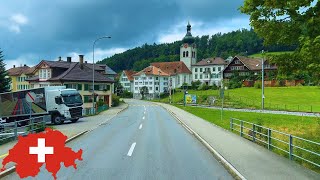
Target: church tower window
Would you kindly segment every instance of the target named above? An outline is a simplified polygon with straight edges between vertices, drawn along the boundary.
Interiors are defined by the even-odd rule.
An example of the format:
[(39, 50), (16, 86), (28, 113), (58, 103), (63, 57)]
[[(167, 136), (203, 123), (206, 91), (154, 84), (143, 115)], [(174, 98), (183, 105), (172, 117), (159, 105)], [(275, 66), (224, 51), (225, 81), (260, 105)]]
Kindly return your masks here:
[(187, 51), (186, 53), (186, 57), (189, 57), (189, 52)]

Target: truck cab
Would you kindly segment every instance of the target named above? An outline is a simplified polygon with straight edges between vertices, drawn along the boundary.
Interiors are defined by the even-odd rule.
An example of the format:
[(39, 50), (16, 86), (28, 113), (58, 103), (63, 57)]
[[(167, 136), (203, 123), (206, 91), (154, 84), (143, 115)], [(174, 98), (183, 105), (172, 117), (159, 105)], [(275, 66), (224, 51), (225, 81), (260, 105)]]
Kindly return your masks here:
[(83, 106), (82, 108), (83, 103), (82, 98), (78, 91), (74, 89), (56, 88), (52, 88), (54, 89), (46, 89), (46, 98), (47, 110), (51, 116), (52, 118), (52, 123), (57, 124), (62, 124), (65, 120), (69, 120), (73, 122), (79, 121), (77, 120), (82, 117), (82, 112)]

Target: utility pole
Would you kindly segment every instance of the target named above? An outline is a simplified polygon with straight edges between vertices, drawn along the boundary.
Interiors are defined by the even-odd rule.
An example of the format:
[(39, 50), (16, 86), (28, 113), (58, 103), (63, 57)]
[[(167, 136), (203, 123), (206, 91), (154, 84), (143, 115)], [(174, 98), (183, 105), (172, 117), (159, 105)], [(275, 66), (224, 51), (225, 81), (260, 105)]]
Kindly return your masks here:
[(264, 109), (264, 97), (265, 99), (264, 94), (264, 50), (262, 50), (262, 57), (263, 55), (262, 62), (262, 106), (261, 107), (263, 111)]

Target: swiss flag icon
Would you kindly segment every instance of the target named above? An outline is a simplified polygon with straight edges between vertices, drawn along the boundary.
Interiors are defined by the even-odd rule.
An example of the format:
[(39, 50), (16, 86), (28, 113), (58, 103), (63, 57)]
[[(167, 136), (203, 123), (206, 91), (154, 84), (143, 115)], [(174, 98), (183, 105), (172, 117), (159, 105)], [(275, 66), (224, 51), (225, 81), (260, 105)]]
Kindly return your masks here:
[(46, 164), (46, 168), (52, 175), (55, 180), (57, 178), (56, 173), (60, 170), (61, 162), (67, 167), (73, 166), (76, 170), (76, 160), (82, 160), (82, 148), (78, 152), (74, 152), (70, 147), (66, 147), (65, 143), (68, 137), (64, 135), (59, 131), (50, 129), (51, 128), (46, 128), (44, 132), (36, 134), (30, 134), (25, 137), (20, 136), (16, 145), (9, 151), (9, 155), (5, 157), (2, 163), (3, 167), (2, 167), (1, 171), (5, 171), (5, 166), (10, 162), (16, 163), (16, 171), (20, 178), (30, 177), (28, 176), (34, 177), (38, 175), (43, 164)]

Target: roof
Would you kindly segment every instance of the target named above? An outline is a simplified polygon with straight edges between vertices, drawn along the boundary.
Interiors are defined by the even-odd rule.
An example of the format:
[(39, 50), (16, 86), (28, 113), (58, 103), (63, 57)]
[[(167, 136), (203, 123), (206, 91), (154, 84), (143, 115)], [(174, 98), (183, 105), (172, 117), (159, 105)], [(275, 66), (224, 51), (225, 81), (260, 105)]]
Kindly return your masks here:
[(261, 70), (262, 64), (262, 60), (259, 58), (260, 59), (256, 58), (252, 58), (240, 56), (235, 56), (233, 60), (236, 58), (240, 60), (249, 70)]
[(180, 61), (175, 61), (173, 62), (163, 62), (151, 63), (151, 66), (154, 66), (161, 69), (161, 70), (170, 75), (181, 74), (183, 73), (190, 74), (192, 73), (185, 64), (184, 62)]
[(139, 72), (135, 74), (132, 75), (134, 76), (138, 76), (144, 73), (144, 74), (149, 75), (164, 76), (168, 76), (170, 75), (160, 69), (156, 67), (151, 65), (152, 66), (147, 67)]
[[(72, 63), (69, 69), (63, 73), (56, 77), (54, 77), (48, 80), (49, 81), (71, 81), (92, 82), (93, 78), (93, 70), (90, 68), (84, 65), (83, 68), (81, 68), (80, 63)], [(102, 74), (98, 72), (95, 72), (94, 75), (95, 82), (115, 82)]]
[(220, 57), (216, 57), (214, 58), (210, 58), (204, 59), (193, 65), (194, 66), (200, 66), (215, 65), (227, 65), (226, 61), (222, 58)]
[(76, 63), (74, 62), (70, 62), (72, 63), (65, 61), (53, 61), (43, 60), (34, 68), (36, 69), (43, 63), (44, 63), (50, 67), (53, 68), (63, 68), (67, 69), (71, 66), (69, 65)]
[(25, 74), (31, 74), (33, 71), (34, 67), (30, 68), (29, 66), (24, 66), (20, 67), (10, 68), (8, 71), (9, 76), (19, 76), (24, 73)]
[(137, 73), (137, 72), (130, 70), (125, 70), (123, 71), (127, 77), (129, 81), (133, 81), (134, 80), (133, 75)]
[(112, 75), (116, 75), (117, 73), (110, 68), (110, 67), (106, 65), (105, 68), (105, 74)]

